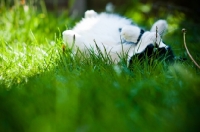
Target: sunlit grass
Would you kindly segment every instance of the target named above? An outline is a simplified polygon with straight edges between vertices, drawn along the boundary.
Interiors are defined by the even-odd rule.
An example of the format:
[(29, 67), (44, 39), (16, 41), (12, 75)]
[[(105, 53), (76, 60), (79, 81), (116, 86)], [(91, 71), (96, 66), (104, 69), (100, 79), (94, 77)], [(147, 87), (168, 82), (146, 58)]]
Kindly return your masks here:
[[(27, 7), (20, 5), (16, 5), (6, 11), (2, 10), (1, 20), (0, 27), (1, 27), (0, 36), (0, 51), (1, 69), (0, 80), (10, 86), (13, 83), (20, 83), (23, 81), (27, 80), (28, 77), (38, 74), (42, 72), (47, 71), (56, 66), (56, 59), (58, 59), (58, 51), (61, 47), (62, 42), (60, 34), (60, 30), (58, 26), (58, 20), (54, 18), (51, 14), (46, 14), (40, 11), (35, 11), (33, 6)], [(67, 18), (63, 21), (67, 22)], [(60, 26), (63, 28), (64, 25)]]
[[(63, 47), (61, 32), (73, 23), (65, 13), (58, 17), (51, 13), (47, 13), (45, 9), (35, 9), (35, 7), (29, 6), (29, 10), (25, 10), (21, 4), (12, 8), (4, 7), (0, 9), (0, 103), (0, 131), (39, 131), (37, 132), (51, 131), (55, 132), (60, 131), (121, 131), (158, 131), (194, 131), (198, 130), (198, 122), (200, 115), (200, 105), (199, 101), (200, 97), (200, 92), (199, 88), (200, 84), (199, 70), (195, 66), (189, 59), (184, 62), (178, 62), (174, 64), (169, 64), (155, 60), (150, 62), (146, 60), (140, 61), (136, 58), (133, 61), (133, 65), (127, 68), (126, 61), (122, 56), (122, 62), (116, 65), (110, 60), (109, 56), (103, 56), (99, 51), (99, 55), (92, 53), (87, 55), (80, 52), (76, 55), (72, 56), (69, 46)], [(177, 55), (183, 55), (187, 56), (182, 46), (182, 37), (178, 29), (174, 29), (163, 39), (171, 45)], [(191, 51), (199, 63), (199, 57), (198, 46), (190, 45)], [(182, 19), (177, 18), (177, 22), (181, 22)], [(174, 28), (180, 28), (177, 23)], [(190, 41), (195, 39), (188, 36)], [(169, 16), (168, 21), (174, 18)], [(200, 43), (197, 40), (196, 45)]]

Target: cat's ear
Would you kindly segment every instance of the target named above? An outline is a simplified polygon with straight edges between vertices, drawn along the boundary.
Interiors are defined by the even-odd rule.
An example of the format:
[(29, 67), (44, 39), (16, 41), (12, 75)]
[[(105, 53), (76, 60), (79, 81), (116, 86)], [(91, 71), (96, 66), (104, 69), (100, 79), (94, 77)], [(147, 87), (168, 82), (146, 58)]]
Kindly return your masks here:
[(92, 18), (97, 16), (98, 15), (97, 12), (96, 12), (93, 10), (87, 10), (85, 13), (85, 18)]
[(152, 27), (150, 31), (153, 32), (157, 32), (160, 36), (164, 36), (163, 35), (166, 31), (168, 27), (168, 25), (166, 21), (167, 20), (159, 20), (155, 22)]

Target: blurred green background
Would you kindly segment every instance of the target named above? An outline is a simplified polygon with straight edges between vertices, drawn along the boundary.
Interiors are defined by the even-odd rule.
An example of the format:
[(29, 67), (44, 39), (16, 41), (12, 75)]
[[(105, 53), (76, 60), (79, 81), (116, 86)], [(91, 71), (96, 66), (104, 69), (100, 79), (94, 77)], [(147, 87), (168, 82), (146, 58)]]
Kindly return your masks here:
[[(199, 123), (200, 115), (200, 71), (189, 58), (183, 46), (182, 28), (187, 28), (186, 40), (190, 51), (195, 60), (200, 64), (200, 39), (198, 32), (200, 31), (199, 18), (198, 16), (199, 12), (198, 4), (193, 1), (169, 0), (165, 1), (149, 0), (76, 0), (26, 0), (1, 0), (0, 3), (0, 132), (30, 132), (34, 131), (41, 132), (101, 132), (109, 131), (112, 132), (147, 132), (151, 131), (156, 132), (175, 132), (179, 131), (184, 132), (196, 132), (200, 131)], [(63, 48), (63, 43), (61, 34), (64, 30), (72, 28), (81, 18), (87, 9), (93, 9), (98, 12), (106, 11), (107, 5), (107, 11), (120, 14), (131, 19), (140, 26), (148, 30), (155, 21), (159, 19), (166, 19), (169, 24), (169, 28), (163, 40), (171, 46), (177, 56), (182, 56), (188, 59), (184, 62), (177, 62), (171, 66), (161, 62), (154, 62), (149, 65), (145, 60), (140, 64), (136, 59), (132, 69), (127, 69), (125, 62), (115, 66), (110, 60), (97, 55), (92, 54), (88, 56), (85, 55), (72, 57), (70, 51), (67, 47)]]

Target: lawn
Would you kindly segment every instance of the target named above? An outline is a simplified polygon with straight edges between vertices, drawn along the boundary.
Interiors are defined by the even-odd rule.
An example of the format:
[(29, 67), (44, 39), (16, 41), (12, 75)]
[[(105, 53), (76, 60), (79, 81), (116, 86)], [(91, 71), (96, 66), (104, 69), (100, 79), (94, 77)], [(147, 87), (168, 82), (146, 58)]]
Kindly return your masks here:
[[(200, 63), (200, 42), (198, 34), (200, 26), (185, 18), (183, 14), (177, 18), (180, 13), (174, 14), (167, 17), (169, 24), (169, 33), (163, 38), (167, 44), (170, 44), (176, 55), (186, 57), (187, 61), (168, 64), (164, 62), (153, 61), (149, 64), (147, 60), (140, 62), (136, 59), (134, 65), (128, 69), (122, 56), (122, 62), (116, 65), (108, 58), (93, 54), (87, 55), (83, 53), (79, 56), (72, 57), (70, 49), (63, 45), (61, 34), (63, 30), (73, 27), (76, 21), (70, 18), (67, 11), (59, 15), (46, 11), (44, 6), (40, 9), (30, 5), (26, 7), (17, 3), (14, 7), (8, 7), (2, 1), (0, 11), (0, 132), (24, 131), (27, 132), (31, 131), (46, 132), (60, 132), (64, 131), (71, 132), (75, 131), (80, 132), (103, 132), (107, 131), (120, 132), (125, 131), (144, 132), (155, 131), (153, 132), (174, 131), (199, 131), (200, 105), (200, 71), (189, 58), (183, 46), (183, 39), (181, 31), (183, 27), (187, 29), (186, 40), (190, 51), (195, 60)], [(151, 25), (156, 18), (152, 18), (146, 22), (146, 26), (142, 23), (145, 21), (138, 17), (139, 14), (130, 11), (124, 14), (131, 18), (136, 17), (136, 22), (147, 28)]]

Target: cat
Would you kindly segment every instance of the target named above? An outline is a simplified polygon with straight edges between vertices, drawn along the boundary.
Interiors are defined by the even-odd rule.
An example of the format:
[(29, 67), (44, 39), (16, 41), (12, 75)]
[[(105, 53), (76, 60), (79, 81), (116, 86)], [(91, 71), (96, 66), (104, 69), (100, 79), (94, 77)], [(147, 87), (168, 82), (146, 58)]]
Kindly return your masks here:
[(149, 31), (145, 31), (141, 28), (135, 24), (134, 24), (132, 20), (121, 16), (116, 14), (106, 13), (104, 12), (99, 14), (93, 10), (89, 10), (85, 12), (85, 15), (80, 22), (77, 23), (73, 29), (63, 31), (62, 36), (63, 34), (63, 41), (76, 52), (78, 49), (86, 53), (89, 53), (91, 49), (97, 54), (99, 53), (99, 49), (104, 55), (108, 54), (115, 63), (118, 63), (121, 59), (120, 55), (126, 53), (128, 58), (127, 59), (128, 66), (133, 57), (137, 55), (142, 56), (146, 54), (150, 56), (154, 52), (154, 48), (158, 49), (160, 55), (165, 55), (167, 52), (168, 60), (173, 60), (174, 56), (173, 52), (169, 46), (162, 41), (162, 37), (166, 31), (168, 26), (166, 20), (159, 20), (154, 23)]

